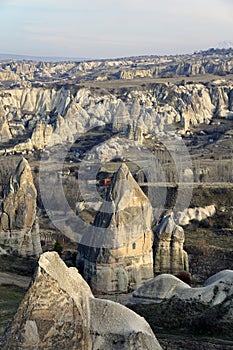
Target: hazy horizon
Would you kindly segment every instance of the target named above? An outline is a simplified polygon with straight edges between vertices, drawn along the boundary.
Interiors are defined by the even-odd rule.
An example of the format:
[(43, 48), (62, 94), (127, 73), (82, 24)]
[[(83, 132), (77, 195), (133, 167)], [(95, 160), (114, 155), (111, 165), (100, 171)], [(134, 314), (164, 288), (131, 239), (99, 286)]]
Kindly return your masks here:
[(165, 0), (161, 2), (154, 0), (146, 0), (142, 3), (138, 0), (114, 0), (110, 3), (105, 0), (97, 0), (92, 4), (79, 0), (69, 0), (65, 2), (58, 0), (36, 0), (32, 3), (28, 0), (2, 0), (0, 6), (0, 24), (1, 52), (6, 54), (28, 56), (74, 58), (93, 59), (151, 55), (184, 54), (207, 49), (211, 47), (217, 47), (220, 42), (233, 42), (232, 17), (233, 4), (231, 0), (208, 0), (204, 2), (200, 0), (191, 1), (179, 0), (175, 2), (171, 0)]

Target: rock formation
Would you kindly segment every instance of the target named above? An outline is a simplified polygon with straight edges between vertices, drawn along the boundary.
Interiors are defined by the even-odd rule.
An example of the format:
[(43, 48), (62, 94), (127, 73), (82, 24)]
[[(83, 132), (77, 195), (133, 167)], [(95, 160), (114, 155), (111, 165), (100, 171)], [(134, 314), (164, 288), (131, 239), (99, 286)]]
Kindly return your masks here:
[(0, 143), (9, 141), (12, 137), (9, 127), (8, 123), (4, 114), (1, 113), (2, 112), (1, 110), (2, 108), (0, 107)]
[(210, 206), (202, 207), (188, 208), (183, 211), (178, 213), (178, 220), (177, 218), (178, 224), (183, 226), (187, 225), (193, 220), (201, 221), (209, 217), (213, 217), (216, 212), (216, 209), (214, 205), (208, 205)]
[[(3, 121), (4, 127), (4, 138), (9, 136), (8, 127), (13, 138), (20, 136), (23, 144), (31, 133), (32, 146), (39, 149), (47, 145), (51, 146), (68, 141), (73, 142), (78, 133), (83, 133), (91, 128), (108, 124), (116, 124), (116, 120), (131, 125), (130, 137), (141, 143), (142, 139), (139, 129), (157, 135), (166, 131), (170, 125), (175, 125), (174, 129), (184, 134), (193, 125), (204, 123), (209, 124), (215, 116), (233, 118), (233, 89), (232, 80), (228, 73), (233, 73), (233, 50), (222, 51), (209, 51), (186, 56), (142, 57), (131, 58), (120, 60), (108, 60), (81, 62), (62, 62), (56, 63), (46, 62), (22, 62), (10, 61), (0, 62), (0, 81), (2, 85), (0, 97), (0, 106), (4, 107), (0, 112), (0, 117)], [(74, 88), (74, 81), (88, 81), (144, 78), (151, 79), (152, 84), (145, 84), (138, 83), (131, 87), (122, 89), (112, 89), (106, 86), (93, 88)], [(221, 75), (221, 79), (206, 80), (200, 75), (211, 74)], [(155, 84), (152, 79), (156, 77), (162, 77), (167, 78)], [(183, 76), (183, 80), (177, 81), (169, 79), (173, 76)], [(193, 82), (188, 76), (199, 75), (197, 82)], [(50, 141), (50, 134), (54, 132), (55, 136)], [(0, 139), (1, 135), (1, 121), (0, 123)]]
[(85, 278), (96, 292), (107, 293), (123, 293), (135, 288), (153, 276), (153, 256), (152, 252), (153, 234), (151, 230), (152, 220), (152, 208), (147, 198), (134, 179), (124, 162), (114, 175), (110, 188), (107, 193), (106, 198), (95, 218), (93, 232), (86, 236), (79, 246), (77, 259), (78, 263), (83, 265), (83, 272)]
[(144, 285), (134, 292), (132, 297), (129, 301), (129, 305), (141, 315), (149, 315), (147, 319), (153, 327), (165, 327), (166, 331), (170, 328), (178, 328), (187, 329), (193, 333), (197, 332), (207, 334), (206, 333), (214, 335), (220, 334), (229, 339), (232, 339), (233, 309), (233, 270), (224, 270), (211, 277), (205, 282), (204, 287), (196, 288), (192, 288), (188, 285), (172, 275), (164, 274), (160, 275), (144, 284)]
[(52, 125), (44, 124), (40, 122), (38, 122), (31, 136), (31, 142), (35, 149), (43, 150), (48, 143), (49, 140), (52, 135), (53, 129)]
[(135, 161), (138, 160), (140, 151), (144, 151), (145, 156), (147, 149), (139, 144), (137, 141), (127, 139), (127, 143), (125, 138), (116, 137), (112, 137), (112, 138), (97, 146), (90, 150), (86, 158), (88, 160), (93, 160), (97, 159), (103, 163), (119, 158), (129, 159), (133, 161), (135, 157)]
[(194, 83), (186, 84), (158, 83), (144, 90), (140, 87), (130, 88), (123, 93), (113, 94), (107, 91), (101, 92), (83, 88), (74, 93), (71, 89), (32, 88), (4, 90), (0, 97), (0, 103), (5, 109), (1, 111), (0, 134), (1, 138), (1, 123), (4, 138), (16, 138), (20, 136), (21, 143), (25, 142), (30, 133), (31, 146), (30, 150), (34, 148), (38, 149), (67, 142), (73, 142), (78, 135), (97, 126), (103, 126), (107, 124), (113, 124), (115, 129), (119, 131), (117, 125), (119, 124), (128, 130), (128, 136), (139, 143), (143, 142), (143, 133), (150, 133), (154, 135), (161, 135), (168, 130), (170, 126), (175, 125), (175, 129), (184, 134), (193, 125), (204, 123), (209, 124), (216, 115), (231, 119), (233, 115), (233, 87), (231, 82), (221, 82), (208, 84)]
[(161, 348), (148, 324), (143, 318), (119, 304), (109, 301), (94, 298), (92, 293), (88, 285), (75, 268), (67, 268), (56, 252), (47, 252), (40, 257), (39, 266), (32, 285), (23, 300), (15, 316), (11, 326), (7, 331), (2, 341), (1, 348), (6, 350), (21, 349), (52, 349), (109, 350), (119, 349), (124, 350), (133, 350), (137, 349), (150, 350), (159, 350)]
[(41, 249), (38, 223), (36, 217), (36, 204), (37, 192), (34, 185), (30, 167), (26, 159), (22, 158), (13, 174), (10, 178), (8, 186), (4, 194), (0, 216), (0, 242), (4, 249), (11, 253), (15, 253), (22, 256), (37, 256), (42, 252)]
[(188, 257), (187, 253), (183, 249), (183, 245), (185, 238), (184, 232), (183, 228), (177, 225), (174, 220), (174, 216), (173, 213), (164, 217), (161, 222), (157, 227), (155, 231), (154, 240), (154, 273), (167, 273), (176, 274), (180, 272), (187, 271), (188, 273)]
[(5, 60), (0, 63), (0, 81), (10, 80), (15, 83), (21, 81), (22, 85), (35, 79), (38, 84), (48, 81), (56, 81), (62, 78), (67, 81), (72, 80), (80, 81), (80, 79), (96, 80), (123, 79), (131, 79), (147, 77), (150, 78), (160, 77), (169, 78), (179, 76), (191, 77), (197, 75), (214, 74), (222, 76), (233, 72), (233, 54), (232, 49), (220, 50), (212, 50), (195, 53), (191, 55), (161, 56), (162, 57), (155, 56), (133, 57), (121, 59), (114, 59), (77, 62), (46, 62)]

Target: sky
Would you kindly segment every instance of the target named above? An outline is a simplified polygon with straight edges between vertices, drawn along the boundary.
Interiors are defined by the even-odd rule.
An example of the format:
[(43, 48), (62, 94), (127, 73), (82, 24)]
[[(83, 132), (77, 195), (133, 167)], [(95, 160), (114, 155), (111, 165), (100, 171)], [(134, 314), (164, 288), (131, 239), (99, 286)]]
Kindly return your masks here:
[(233, 42), (233, 0), (88, 0), (0, 0), (0, 53), (24, 55), (87, 58), (101, 58), (122, 57), (140, 55), (157, 55), (183, 53), (189, 53), (218, 46), (222, 41)]

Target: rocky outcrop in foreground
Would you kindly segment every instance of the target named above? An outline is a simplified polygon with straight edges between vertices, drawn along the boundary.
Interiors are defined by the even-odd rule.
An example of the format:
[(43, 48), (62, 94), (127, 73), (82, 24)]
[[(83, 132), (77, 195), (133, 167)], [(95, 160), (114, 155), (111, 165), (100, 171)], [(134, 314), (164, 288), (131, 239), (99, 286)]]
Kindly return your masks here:
[(147, 322), (142, 318), (121, 305), (113, 302), (94, 298), (88, 285), (75, 268), (67, 268), (55, 251), (41, 255), (39, 262), (39, 266), (34, 281), (21, 304), (11, 326), (7, 331), (4, 337), (1, 348), (5, 350), (25, 349), (50, 349), (105, 350), (133, 350), (137, 349), (150, 350), (159, 350), (161, 348)]
[(199, 333), (225, 336), (224, 338), (232, 339), (233, 323), (233, 270), (224, 270), (209, 278), (201, 288), (192, 288), (188, 285), (172, 275), (164, 274), (160, 275), (146, 283), (137, 290), (133, 292), (133, 296), (129, 302), (133, 310), (144, 316), (153, 328), (159, 327), (163, 327), (167, 329), (175, 329), (180, 328), (188, 330), (194, 333)]
[(10, 178), (8, 186), (4, 194), (4, 198), (0, 212), (0, 244), (8, 253), (15, 253), (21, 256), (39, 256), (42, 251), (40, 241), (39, 229), (36, 216), (36, 204), (37, 192), (33, 180), (30, 167), (26, 159), (22, 158), (13, 174)]
[(184, 271), (188, 272), (188, 256), (183, 247), (185, 237), (183, 228), (175, 223), (173, 213), (164, 217), (161, 222), (158, 226), (155, 231), (154, 240), (154, 273), (167, 273), (176, 274)]
[(152, 252), (153, 238), (153, 234), (151, 230), (152, 220), (152, 208), (149, 201), (131, 174), (127, 166), (123, 163), (114, 176), (106, 198), (95, 218), (93, 232), (88, 236), (84, 237), (86, 244), (82, 241), (78, 249), (78, 266), (82, 264), (84, 271), (84, 276), (95, 292), (108, 293), (124, 293), (130, 290), (135, 289), (147, 280), (153, 277), (153, 256)]

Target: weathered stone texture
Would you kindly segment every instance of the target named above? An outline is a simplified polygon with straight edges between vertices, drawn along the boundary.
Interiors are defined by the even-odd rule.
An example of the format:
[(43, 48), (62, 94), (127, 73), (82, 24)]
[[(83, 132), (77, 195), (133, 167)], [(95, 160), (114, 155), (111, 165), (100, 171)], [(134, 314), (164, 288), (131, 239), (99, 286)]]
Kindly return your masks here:
[(0, 241), (1, 245), (10, 252), (13, 252), (23, 256), (37, 256), (42, 252), (40, 243), (39, 228), (36, 218), (36, 204), (37, 192), (33, 180), (30, 167), (26, 159), (23, 158), (19, 163), (14, 173), (10, 178), (8, 186), (5, 192), (0, 215)]
[[(89, 237), (89, 247), (80, 245), (78, 255), (78, 262), (83, 262), (84, 266), (84, 277), (95, 291), (104, 293), (127, 292), (128, 290), (135, 289), (145, 281), (153, 277), (153, 256), (152, 252), (153, 238), (153, 234), (151, 230), (152, 220), (152, 208), (148, 199), (137, 184), (126, 165), (124, 163), (115, 174), (111, 186), (106, 196), (106, 200), (101, 207), (95, 218), (93, 233)], [(95, 230), (99, 232), (100, 227), (102, 232), (99, 235)], [(84, 241), (88, 241), (87, 236)]]
[(195, 288), (191, 287), (174, 276), (167, 274), (162, 274), (149, 281), (134, 292), (132, 298), (130, 298), (129, 303), (133, 310), (146, 317), (151, 326), (155, 329), (160, 327), (166, 329), (166, 333), (170, 329), (182, 329), (185, 334), (207, 334), (219, 338), (223, 337), (232, 341), (233, 309), (233, 270), (224, 270), (209, 278), (205, 283), (203, 287)]
[(121, 305), (105, 300), (95, 299), (88, 285), (75, 268), (67, 268), (56, 252), (44, 253), (40, 258), (38, 269), (34, 281), (21, 304), (15, 316), (10, 329), (6, 333), (2, 343), (2, 349), (7, 350), (23, 349), (32, 350), (53, 349), (102, 350), (133, 350), (137, 349), (150, 350), (157, 350), (161, 349), (151, 329), (144, 319), (134, 313)]
[(187, 271), (188, 273), (188, 257), (187, 253), (183, 250), (183, 245), (185, 238), (184, 232), (183, 228), (177, 225), (174, 220), (173, 213), (164, 217), (161, 222), (157, 227), (155, 231), (154, 242), (154, 273), (169, 273), (176, 274), (180, 272)]

